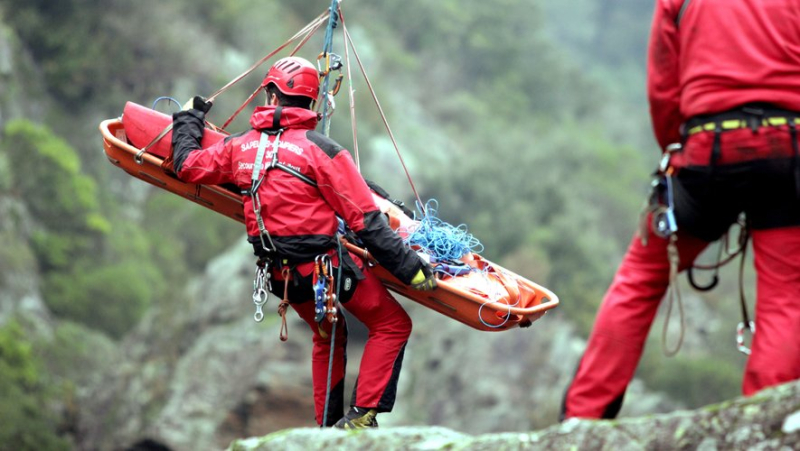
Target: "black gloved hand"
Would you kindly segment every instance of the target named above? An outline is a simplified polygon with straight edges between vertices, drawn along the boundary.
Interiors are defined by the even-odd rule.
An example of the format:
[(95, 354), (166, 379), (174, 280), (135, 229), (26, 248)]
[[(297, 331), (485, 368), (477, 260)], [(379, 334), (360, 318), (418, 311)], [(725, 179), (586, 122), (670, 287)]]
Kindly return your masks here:
[(183, 105), (183, 110), (193, 109), (206, 113), (210, 110), (214, 103), (210, 101), (201, 96), (195, 96)]
[(414, 277), (411, 282), (411, 287), (416, 290), (421, 291), (430, 291), (437, 288), (437, 282), (432, 269), (428, 264), (425, 264)]

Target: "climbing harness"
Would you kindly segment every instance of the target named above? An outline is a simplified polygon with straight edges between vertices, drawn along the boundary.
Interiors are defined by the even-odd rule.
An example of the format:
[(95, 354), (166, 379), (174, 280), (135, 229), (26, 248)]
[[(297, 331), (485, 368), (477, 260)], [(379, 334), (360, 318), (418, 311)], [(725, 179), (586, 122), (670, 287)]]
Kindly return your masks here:
[[(640, 238), (643, 245), (647, 245), (647, 227), (650, 226), (655, 235), (668, 240), (667, 249), (667, 256), (669, 263), (669, 282), (666, 317), (662, 331), (662, 345), (665, 355), (672, 356), (678, 352), (683, 342), (685, 331), (685, 317), (678, 279), (680, 258), (677, 247), (677, 234), (678, 228), (675, 216), (674, 190), (673, 186), (674, 182), (675, 169), (670, 162), (673, 155), (683, 149), (680, 143), (668, 145), (653, 177), (651, 194), (640, 219)], [(717, 285), (719, 280), (719, 269), (740, 255), (739, 284), (740, 298), (743, 320), (737, 326), (736, 337), (737, 349), (748, 355), (750, 350), (744, 345), (745, 328), (755, 334), (755, 324), (749, 320), (744, 292), (743, 277), (746, 250), (749, 234), (746, 222), (741, 216), (737, 222), (740, 227), (738, 247), (732, 250), (729, 241), (730, 232), (726, 233), (721, 240), (715, 264), (709, 265), (701, 265), (694, 263), (687, 270), (687, 278), (690, 285), (699, 291), (709, 291)], [(674, 301), (678, 304), (680, 321), (679, 338), (675, 347), (670, 350), (667, 346), (667, 331)], [(695, 279), (694, 270), (707, 270), (714, 271), (710, 282), (706, 285), (700, 285)], [(718, 158), (718, 142), (715, 142), (711, 160)], [(715, 125), (714, 130), (720, 132), (720, 125)], [(646, 220), (649, 213), (651, 217), (650, 225)], [(723, 259), (723, 249), (727, 254)]]
[[(242, 193), (251, 197), (253, 207), (259, 231), (259, 236), (261, 243), (263, 249), (269, 253), (276, 253), (276, 248), (267, 229), (266, 228), (261, 213), (262, 207), (258, 190), (265, 179), (270, 169), (276, 166), (280, 141), (280, 136), (284, 129), (279, 129), (274, 132), (275, 136), (272, 148), (272, 158), (270, 163), (266, 168), (263, 175), (260, 174), (265, 153), (266, 145), (272, 132), (262, 131), (254, 164), (251, 180), (251, 188)], [(280, 111), (277, 107), (275, 113), (276, 117), (280, 117)], [(269, 248), (266, 243), (265, 238), (269, 241)]]
[[(258, 192), (270, 169), (279, 168), (296, 176), (315, 187), (315, 182), (297, 171), (278, 162), (278, 152), (282, 127), (276, 130), (268, 130), (262, 131), (254, 164), (251, 179), (251, 186), (248, 190), (244, 190), (241, 194), (250, 196), (259, 230), (259, 238), (263, 249), (267, 255), (277, 255), (277, 250), (266, 227), (261, 212), (262, 206)], [(263, 318), (262, 306), (266, 303), (269, 293), (264, 287), (270, 283), (269, 264), (269, 258), (261, 258), (257, 263), (256, 274), (254, 285), (253, 299), (256, 306), (255, 321), (260, 322)], [(272, 145), (272, 153), (270, 163), (263, 167), (263, 162), (266, 152), (266, 148), (270, 135), (276, 135)], [(276, 118), (274, 122), (279, 123), (280, 113), (280, 106), (275, 111)], [(261, 175), (262, 166), (265, 171)], [(283, 309), (285, 312), (285, 307), (282, 302)], [(285, 281), (288, 287), (288, 280)], [(282, 332), (282, 341), (284, 336)]]

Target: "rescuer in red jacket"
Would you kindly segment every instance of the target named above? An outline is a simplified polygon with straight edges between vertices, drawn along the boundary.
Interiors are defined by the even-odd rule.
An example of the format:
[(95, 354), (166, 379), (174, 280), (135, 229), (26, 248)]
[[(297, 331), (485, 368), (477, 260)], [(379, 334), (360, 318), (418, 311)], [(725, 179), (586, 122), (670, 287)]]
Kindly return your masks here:
[(800, 120), (800, 20), (797, 0), (749, 1), (657, 0), (655, 9), (648, 54), (648, 97), (655, 136), (663, 151), (678, 149), (664, 167), (673, 184), (673, 208), (677, 232), (656, 233), (649, 227), (646, 237), (635, 236), (600, 307), (587, 346), (574, 379), (565, 394), (562, 417), (613, 418), (618, 413), (625, 392), (640, 359), (648, 331), (670, 282), (669, 243), (673, 238), (678, 257), (673, 260), (678, 271), (690, 267), (698, 254), (711, 242), (718, 239), (744, 211), (752, 239), (757, 277), (755, 330), (741, 390), (746, 396), (766, 387), (800, 378), (800, 173), (797, 132)]
[[(201, 184), (234, 184), (243, 190), (244, 213), (248, 236), (260, 261), (271, 268), (273, 294), (282, 298), (287, 287), (290, 304), (313, 330), (312, 370), (317, 423), (344, 428), (377, 427), (376, 413), (392, 411), (404, 350), (411, 331), (411, 321), (408, 315), (361, 259), (344, 251), (339, 262), (338, 217), (342, 218), (380, 264), (404, 283), (428, 291), (437, 285), (428, 265), (393, 232), (373, 200), (371, 192), (356, 167), (348, 151), (329, 138), (315, 131), (319, 116), (310, 108), (319, 94), (318, 70), (308, 60), (290, 56), (275, 62), (262, 83), (268, 97), (266, 106), (256, 108), (250, 119), (251, 130), (227, 138), (205, 149), (200, 148), (205, 114), (211, 106), (198, 96), (194, 100), (194, 107), (175, 114), (173, 118), (173, 168), (181, 180)], [(326, 394), (332, 323), (317, 318), (312, 282), (320, 258), (330, 260), (335, 274), (341, 269), (338, 298), (348, 310), (370, 330), (349, 412), (343, 416), (343, 401), (347, 332), (344, 315), (338, 312), (329, 406), (325, 417)]]

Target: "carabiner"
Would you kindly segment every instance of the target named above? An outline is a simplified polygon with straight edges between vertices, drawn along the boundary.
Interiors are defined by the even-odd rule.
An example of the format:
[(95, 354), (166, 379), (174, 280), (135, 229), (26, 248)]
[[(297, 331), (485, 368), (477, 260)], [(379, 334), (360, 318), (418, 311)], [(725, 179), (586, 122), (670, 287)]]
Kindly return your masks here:
[(268, 301), (269, 293), (266, 288), (270, 285), (270, 274), (268, 269), (268, 265), (260, 266), (257, 265), (254, 278), (252, 299), (256, 307), (256, 311), (254, 315), (254, 321), (259, 322), (263, 321), (264, 315), (262, 309), (263, 305)]
[(751, 333), (753, 336), (755, 333), (755, 325), (753, 321), (749, 321), (747, 325), (743, 322), (738, 323), (737, 327), (736, 336), (737, 349), (741, 352), (746, 355), (751, 355), (751, 349), (744, 345), (744, 333), (746, 327)]

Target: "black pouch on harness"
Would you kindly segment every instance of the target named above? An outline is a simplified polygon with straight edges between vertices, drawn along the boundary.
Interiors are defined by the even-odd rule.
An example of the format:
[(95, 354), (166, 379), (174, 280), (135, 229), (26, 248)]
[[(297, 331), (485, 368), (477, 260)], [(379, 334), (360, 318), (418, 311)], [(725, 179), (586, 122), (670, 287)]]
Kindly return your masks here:
[[(345, 303), (351, 299), (355, 291), (359, 281), (365, 278), (363, 274), (349, 255), (345, 252), (342, 256), (342, 265), (333, 268), (333, 282), (335, 286), (339, 278), (339, 269), (343, 268), (337, 293), (338, 302)], [(314, 276), (313, 272), (306, 276), (302, 276), (294, 267), (291, 272), (291, 278), (288, 289), (288, 298), (290, 303), (295, 304), (303, 303), (313, 301), (315, 296), (313, 284), (314, 280)], [(272, 279), (270, 292), (274, 295), (282, 299), (284, 295), (285, 282), (281, 280)]]
[(414, 214), (402, 201), (392, 198), (390, 194), (384, 189), (376, 183), (365, 179), (365, 181), (370, 189), (380, 196), (386, 199), (399, 208), (409, 217), (413, 218)]

